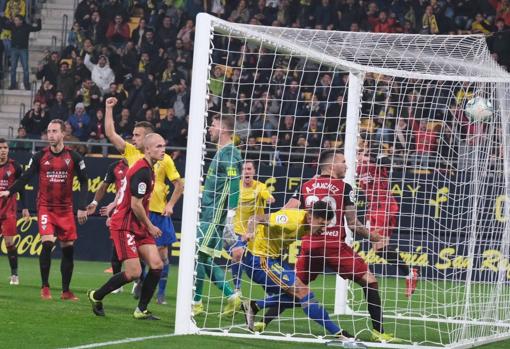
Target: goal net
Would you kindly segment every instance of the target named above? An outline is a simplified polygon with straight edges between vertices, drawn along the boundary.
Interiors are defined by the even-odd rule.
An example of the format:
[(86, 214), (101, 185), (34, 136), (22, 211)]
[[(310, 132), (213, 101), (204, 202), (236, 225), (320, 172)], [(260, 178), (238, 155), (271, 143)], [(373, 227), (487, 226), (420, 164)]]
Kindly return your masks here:
[[(277, 304), (281, 312), (259, 332), (250, 331), (236, 300), (262, 300), (275, 290), (268, 286), (289, 280), (273, 280), (267, 273), (265, 282), (249, 271), (243, 258), (238, 265), (228, 251), (234, 240), (227, 228), (234, 200), (240, 208), (252, 204), (254, 213), (275, 213), (284, 206), (307, 180), (320, 174), (318, 159), (320, 153), (329, 148), (345, 154), (347, 169), (344, 180), (354, 188), (356, 216), (371, 231), (388, 237), (376, 245), (347, 229), (346, 241), (363, 260), (377, 280), (386, 333), (392, 333), (400, 342), (378, 343), (373, 336), (373, 323), (365, 292), (359, 283), (342, 279), (326, 266), (308, 286), (335, 325), (353, 334), (368, 347), (467, 347), (510, 337), (509, 189), (510, 185), (509, 155), (510, 75), (492, 60), (483, 36), (454, 36), (360, 33), (257, 26), (231, 23), (201, 13), (197, 18), (195, 42), (177, 303), (176, 332), (317, 342), (334, 339), (330, 332), (311, 318), (298, 301)], [(283, 269), (294, 268), (301, 244), (299, 237), (277, 239), (259, 226), (255, 235), (266, 239), (266, 246), (279, 244)], [(475, 96), (492, 103), (492, 115), (486, 120), (469, 119), (464, 105)], [(234, 118), (232, 145), (214, 134), (215, 122)], [(243, 181), (252, 174), (264, 187), (248, 192)], [(241, 165), (250, 159), (253, 169), (241, 173)], [(264, 321), (262, 308), (255, 321)], [(237, 269), (246, 271), (236, 281)], [(266, 204), (270, 192), (274, 202)], [(210, 244), (204, 250), (204, 239)]]

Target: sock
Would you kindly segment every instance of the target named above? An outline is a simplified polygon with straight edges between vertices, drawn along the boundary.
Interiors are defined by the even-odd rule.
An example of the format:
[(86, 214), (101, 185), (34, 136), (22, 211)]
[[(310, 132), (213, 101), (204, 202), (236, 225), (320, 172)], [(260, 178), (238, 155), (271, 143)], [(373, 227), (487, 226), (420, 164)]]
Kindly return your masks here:
[(333, 334), (337, 334), (341, 330), (329, 317), (329, 315), (325, 309), (319, 304), (314, 300), (314, 296), (313, 292), (311, 292), (299, 301), (304, 312), (307, 316), (315, 321), (326, 329), (329, 333)]
[(276, 307), (268, 308), (266, 312), (263, 317), (263, 322), (267, 325), (273, 320), (279, 317), (279, 315), (286, 309), (291, 307), (289, 306), (279, 306), (281, 307)]
[(119, 261), (115, 247), (114, 245), (113, 247), (111, 259), (111, 263), (113, 275), (117, 274), (120, 272), (121, 272), (122, 267), (122, 263), (123, 262)]
[(141, 258), (140, 260), (141, 270), (141, 274), (139, 278), (138, 282), (143, 282), (145, 278), (146, 274), (145, 269), (146, 269), (146, 265), (144, 261)]
[(235, 289), (240, 289), (241, 287), (242, 273), (242, 269), (240, 261), (235, 263), (231, 264), (231, 270)]
[(163, 260), (164, 264), (161, 274), (161, 275), (158, 286), (158, 296), (160, 297), (164, 297), (169, 273), (169, 260), (165, 258), (164, 262)]
[[(230, 285), (225, 279), (225, 274), (223, 270), (217, 265), (216, 265), (211, 257), (203, 253), (199, 252), (198, 260), (197, 273), (197, 280), (199, 280), (199, 267), (203, 268), (203, 272), (201, 269), (201, 278), (202, 285), (200, 285), (200, 294), (202, 293), (203, 281), (206, 276), (214, 283), (216, 287), (222, 291), (225, 297), (229, 297), (234, 294), (234, 291)], [(199, 286), (195, 285), (197, 288), (195, 292), (198, 293), (198, 287)], [(202, 298), (200, 296), (196, 301)]]
[[(230, 285), (226, 280), (225, 273), (223, 269), (213, 262), (212, 257), (211, 259), (211, 264), (210, 268), (212, 269), (209, 275), (211, 275), (211, 279), (218, 289), (222, 291), (224, 296), (228, 298), (234, 294), (235, 293), (231, 286)], [(207, 271), (207, 267), (206, 265), (206, 269)]]
[(42, 248), (41, 253), (39, 258), (42, 287), (49, 287), (49, 276), (51, 264), (51, 254), (54, 244), (53, 242), (49, 241), (44, 241), (42, 244)]
[(153, 295), (161, 276), (162, 270), (160, 269), (149, 269), (149, 270), (144, 280), (138, 305), (138, 310), (145, 311)]
[(12, 245), (7, 247), (7, 254), (10, 267), (11, 271), (11, 275), (17, 275), (18, 271), (18, 261), (17, 250), (15, 245)]
[(69, 287), (71, 280), (74, 267), (74, 246), (67, 246), (62, 248), (61, 266), (62, 284), (62, 291), (65, 292), (69, 291)]
[(294, 302), (293, 298), (290, 296), (286, 294), (278, 294), (271, 296), (267, 297), (264, 299), (255, 301), (258, 310), (266, 308), (270, 308), (277, 307), (281, 304), (286, 304), (290, 303), (293, 307)]
[(131, 281), (126, 276), (125, 272), (121, 272), (112, 276), (105, 284), (95, 291), (94, 296), (95, 299), (100, 301), (107, 295)]
[(378, 290), (378, 285), (376, 282), (363, 286), (363, 289), (367, 303), (368, 307), (368, 311), (370, 315), (372, 320), (373, 328), (382, 334), (384, 331), (383, 326), (383, 322), (381, 302), (380, 296)]
[(387, 246), (387, 247), (375, 253), (379, 256), (383, 258), (390, 264), (397, 265), (397, 266), (402, 273), (406, 276), (410, 274), (410, 269), (409, 267), (401, 257), (399, 252), (396, 251), (394, 247)]

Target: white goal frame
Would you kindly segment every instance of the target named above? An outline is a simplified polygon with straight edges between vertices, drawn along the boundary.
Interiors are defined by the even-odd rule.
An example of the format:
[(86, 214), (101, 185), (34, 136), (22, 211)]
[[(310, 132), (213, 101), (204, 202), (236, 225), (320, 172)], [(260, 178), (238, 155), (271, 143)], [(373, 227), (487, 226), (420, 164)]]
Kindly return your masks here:
[[(179, 268), (175, 326), (175, 334), (180, 335), (193, 334), (287, 341), (322, 343), (327, 341), (322, 338), (308, 338), (289, 336), (278, 336), (259, 334), (250, 334), (228, 333), (228, 331), (203, 331), (196, 326), (191, 313), (194, 287), (194, 276), (196, 233), (199, 215), (201, 176), (205, 147), (202, 141), (205, 135), (204, 120), (207, 115), (207, 85), (208, 73), (211, 69), (210, 60), (212, 31), (227, 32), (227, 27), (240, 31), (250, 39), (264, 41), (268, 47), (275, 47), (278, 43), (269, 35), (252, 30), (246, 25), (238, 25), (221, 20), (207, 14), (202, 13), (197, 16), (195, 35), (191, 93), (191, 100), (186, 161), (186, 182), (184, 194), (182, 229), (180, 248)], [(363, 77), (366, 72), (383, 74), (388, 76), (451, 81), (469, 81), (499, 83), (503, 86), (510, 86), (509, 74), (504, 74), (499, 77), (489, 76), (470, 77), (451, 75), (422, 74), (406, 70), (380, 68), (317, 54), (315, 50), (309, 50), (305, 53), (309, 59), (349, 71), (349, 82), (345, 147), (346, 162), (349, 168), (345, 181), (355, 185), (356, 153), (363, 83)], [(509, 328), (505, 334), (479, 338), (476, 342), (470, 341), (453, 343), (443, 346), (447, 348), (467, 348), (502, 340), (510, 337), (510, 323), (504, 322), (490, 324)], [(352, 314), (362, 316), (367, 314), (354, 314), (347, 303), (347, 282), (337, 276), (337, 296), (335, 300), (334, 314)], [(438, 348), (438, 346), (421, 346), (364, 342), (368, 347), (387, 348)], [(411, 318), (423, 321), (459, 322), (459, 320), (424, 318)], [(303, 47), (295, 46), (291, 42), (284, 47), (290, 52), (303, 50)], [(507, 139), (503, 136), (506, 153), (506, 157), (510, 159), (510, 150)], [(510, 243), (509, 225), (507, 225), (505, 244), (507, 248)], [(502, 112), (507, 118), (508, 126), (510, 110), (506, 109)], [(505, 213), (510, 217), (510, 205), (505, 205)], [(507, 181), (506, 186), (507, 194), (510, 198), (510, 185)], [(505, 172), (510, 172), (505, 161)], [(384, 315), (388, 318), (397, 316)]]

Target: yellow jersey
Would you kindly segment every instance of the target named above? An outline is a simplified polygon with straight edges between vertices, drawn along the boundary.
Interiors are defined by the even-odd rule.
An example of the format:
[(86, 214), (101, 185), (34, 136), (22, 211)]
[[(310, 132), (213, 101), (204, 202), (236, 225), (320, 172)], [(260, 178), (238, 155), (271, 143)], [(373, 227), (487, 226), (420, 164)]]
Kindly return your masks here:
[(240, 185), (240, 193), (239, 200), (234, 219), (234, 230), (237, 235), (244, 235), (247, 231), (247, 227), (249, 218), (254, 215), (263, 215), (267, 200), (273, 197), (264, 183), (254, 180), (250, 187), (244, 187), (242, 181)]
[(261, 256), (275, 258), (281, 256), (283, 251), (287, 249), (296, 240), (309, 233), (309, 229), (306, 220), (306, 211), (297, 209), (282, 209), (270, 215), (268, 225), (264, 226), (263, 230), (258, 230), (254, 238), (254, 242), (252, 248), (248, 247), (251, 253), (256, 256)]
[[(163, 160), (159, 161), (154, 165), (155, 179), (154, 188), (149, 203), (149, 210), (153, 212), (163, 213), (167, 202), (167, 197), (169, 189), (165, 182), (166, 177), (171, 181), (181, 178), (171, 157), (166, 153)], [(144, 154), (133, 145), (126, 142), (124, 153), (122, 154), (126, 159), (130, 168), (137, 160), (143, 158)]]

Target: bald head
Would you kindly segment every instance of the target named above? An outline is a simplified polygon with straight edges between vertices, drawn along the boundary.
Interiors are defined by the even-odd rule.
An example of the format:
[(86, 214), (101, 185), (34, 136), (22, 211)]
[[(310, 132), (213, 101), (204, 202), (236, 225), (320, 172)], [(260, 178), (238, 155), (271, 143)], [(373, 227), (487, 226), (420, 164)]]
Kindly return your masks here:
[(151, 159), (154, 162), (162, 160), (165, 154), (165, 147), (166, 143), (162, 136), (156, 133), (150, 133), (145, 136), (143, 141), (144, 151), (145, 155)]

